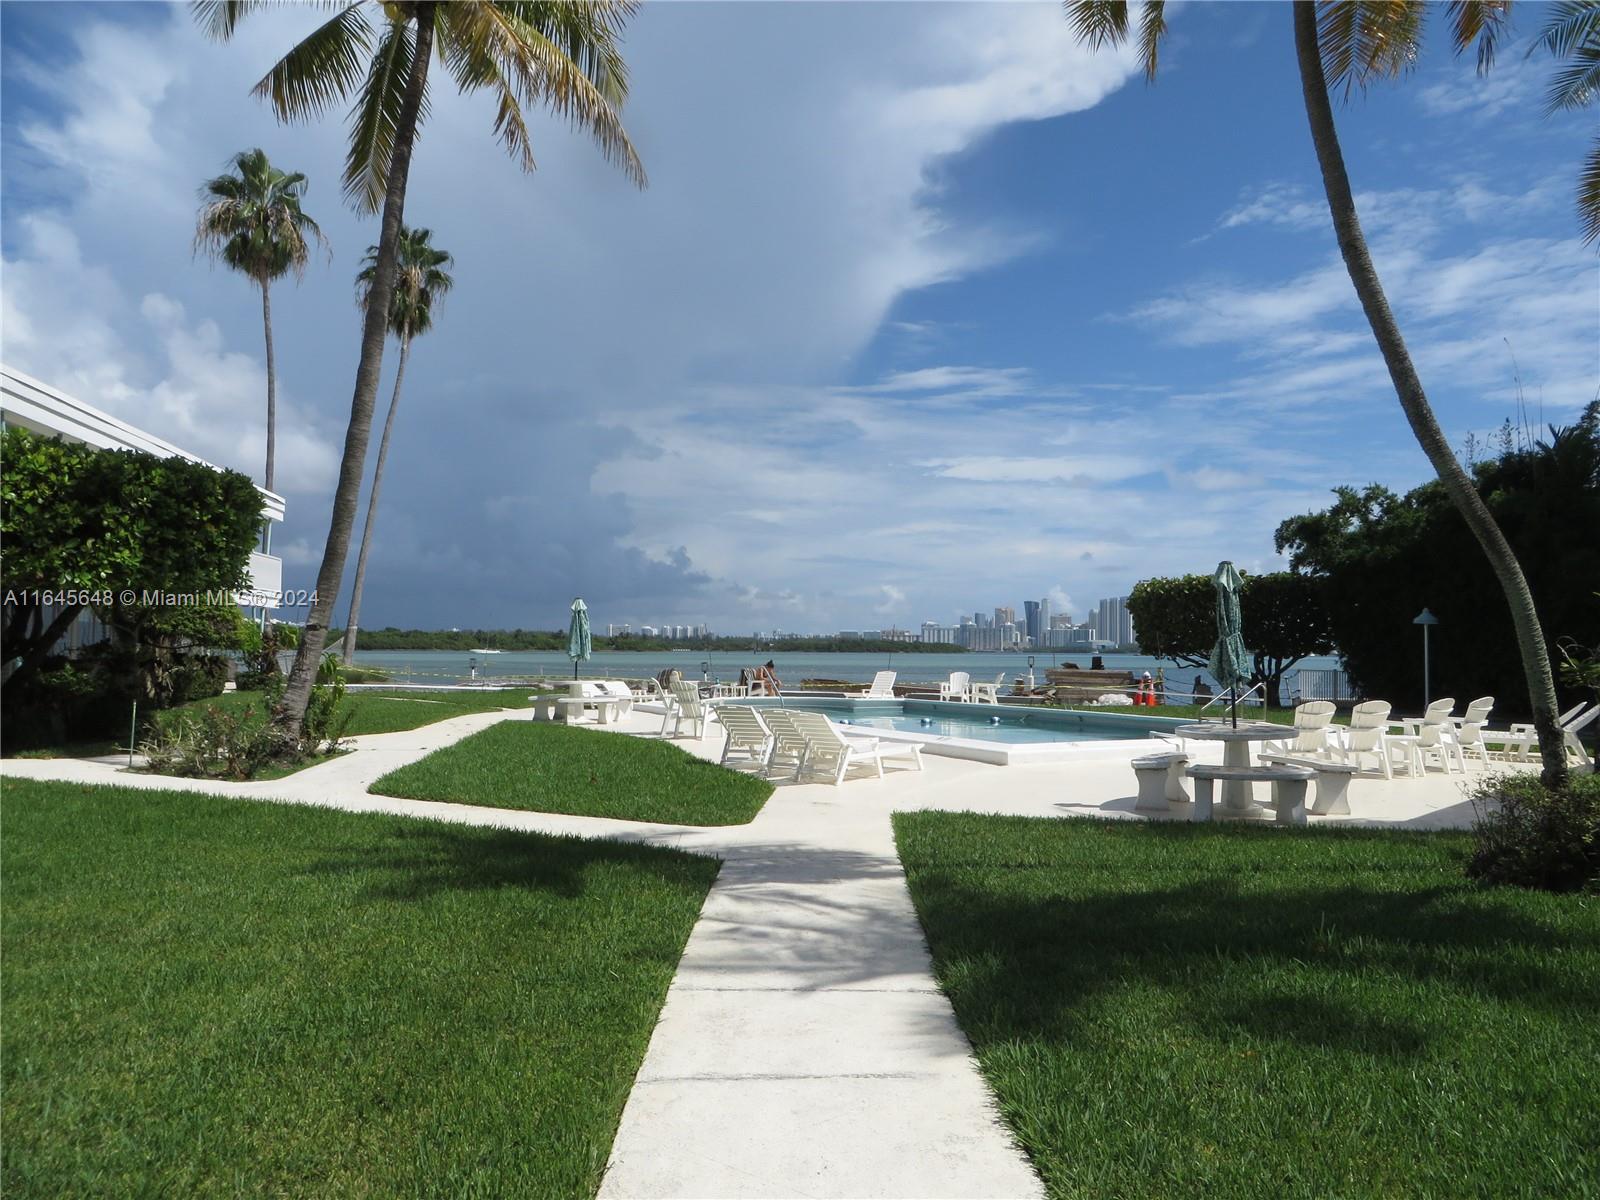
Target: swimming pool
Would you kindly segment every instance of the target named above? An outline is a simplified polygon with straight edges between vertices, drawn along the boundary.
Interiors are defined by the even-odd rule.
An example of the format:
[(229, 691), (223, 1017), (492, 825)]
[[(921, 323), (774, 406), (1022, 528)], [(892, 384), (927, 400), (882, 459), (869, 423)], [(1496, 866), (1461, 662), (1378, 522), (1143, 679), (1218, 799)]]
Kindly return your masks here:
[(985, 705), (927, 700), (871, 700), (788, 696), (780, 698), (756, 698), (748, 702), (758, 708), (780, 707), (825, 713), (834, 723), (888, 740), (921, 742), (928, 752), (1000, 763), (1072, 757), (1098, 751), (1127, 752), (1134, 743), (1147, 742), (1153, 735), (1168, 732), (1183, 722), (1174, 719), (1129, 714), (1088, 712), (1015, 705)]

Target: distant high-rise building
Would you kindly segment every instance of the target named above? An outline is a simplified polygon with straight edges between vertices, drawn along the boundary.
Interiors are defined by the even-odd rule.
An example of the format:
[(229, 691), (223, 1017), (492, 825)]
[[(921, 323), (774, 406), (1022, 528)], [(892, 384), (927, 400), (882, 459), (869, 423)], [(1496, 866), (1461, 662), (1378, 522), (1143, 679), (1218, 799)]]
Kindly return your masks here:
[(1096, 639), (1119, 646), (1135, 644), (1135, 634), (1132, 618), (1127, 606), (1127, 597), (1120, 596), (1102, 599), (1093, 611), (1091, 622), (1094, 626)]
[(1015, 624), (1015, 610), (1009, 606), (997, 606), (994, 610), (994, 625), (998, 627), (1008, 624)]
[(1026, 634), (1036, 647), (1045, 645), (1047, 633), (1052, 626), (1052, 619), (1050, 611), (1050, 601), (1046, 599), (1024, 601), (1025, 623)]

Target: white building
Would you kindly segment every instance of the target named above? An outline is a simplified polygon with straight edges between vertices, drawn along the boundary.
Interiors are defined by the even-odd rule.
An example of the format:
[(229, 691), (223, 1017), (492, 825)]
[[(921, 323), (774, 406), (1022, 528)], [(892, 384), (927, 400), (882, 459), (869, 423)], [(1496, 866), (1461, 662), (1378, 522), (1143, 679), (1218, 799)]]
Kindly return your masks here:
[[(140, 451), (163, 457), (174, 457), (204, 464), (201, 458), (116, 418), (19, 371), (0, 364), (0, 425), (26, 428), (44, 435), (104, 449)], [(272, 526), (284, 520), (285, 502), (281, 496), (258, 487), (262, 505), (261, 531), (257, 547), (250, 555), (247, 588), (237, 596), (241, 606), (263, 617), (282, 603), (282, 560), (271, 553)]]

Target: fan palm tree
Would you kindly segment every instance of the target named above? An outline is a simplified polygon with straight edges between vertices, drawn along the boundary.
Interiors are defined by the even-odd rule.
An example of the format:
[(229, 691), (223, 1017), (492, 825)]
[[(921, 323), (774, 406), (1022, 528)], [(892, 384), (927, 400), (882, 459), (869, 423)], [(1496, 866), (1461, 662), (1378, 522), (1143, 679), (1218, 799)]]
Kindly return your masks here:
[(260, 148), (240, 152), (231, 161), (232, 171), (209, 180), (201, 190), (203, 202), (196, 225), (195, 246), (251, 279), (261, 289), (266, 355), (267, 389), (266, 457), (263, 486), (270, 492), (274, 487), (275, 469), (276, 379), (270, 296), (271, 284), (293, 269), (298, 279), (309, 256), (309, 239), (325, 242), (318, 224), (300, 207), (308, 182), (303, 174), (280, 171)]
[[(1293, 0), (1295, 46), (1304, 102), (1338, 246), (1410, 427), (1452, 501), (1476, 537), (1498, 579), (1510, 609), (1538, 736), (1545, 784), (1556, 787), (1567, 778), (1567, 763), (1557, 720), (1556, 694), (1549, 652), (1526, 579), (1517, 558), (1439, 426), (1374, 267), (1357, 214), (1330, 101), (1329, 86), (1350, 89), (1378, 78), (1400, 75), (1415, 62), (1430, 5), (1394, 0), (1378, 3), (1349, 0)], [(1447, 5), (1452, 43), (1458, 54), (1476, 43), (1479, 72), (1490, 68), (1509, 8), (1509, 0), (1453, 0)], [(1125, 42), (1131, 30), (1126, 0), (1067, 0), (1067, 15), (1080, 39), (1092, 47)], [(1160, 40), (1166, 31), (1163, 2), (1144, 3), (1140, 16), (1139, 47), (1147, 78), (1155, 78)]]
[[(354, 0), (293, 47), (255, 87), (285, 122), (319, 116), (337, 104), (352, 100), (344, 186), (347, 195), (363, 212), (381, 211), (381, 223), (348, 425), (327, 539), (303, 636), (275, 720), (286, 733), (297, 731), (307, 707), (346, 561), (358, 503), (395, 283), (406, 190), (416, 133), (427, 112), (428, 71), (434, 58), (463, 92), (488, 91), (497, 102), (494, 131), (519, 167), (533, 170), (532, 138), (522, 109), (538, 102), (593, 136), (604, 154), (642, 188), (646, 175), (618, 115), (627, 91), (626, 67), (617, 44), (621, 30), (636, 8), (635, 0), (387, 0), (380, 6)], [(262, 0), (196, 0), (195, 17), (210, 36), (224, 41)]]
[[(430, 229), (402, 227), (397, 256), (397, 278), (390, 306), (389, 329), (399, 341), (399, 355), (390, 405), (380, 441), (358, 556), (342, 650), (344, 666), (352, 665), (355, 652), (364, 579), (385, 466), (412, 339), (431, 330), (434, 305), (453, 285), (453, 279), (446, 269), (454, 263), (451, 255), (432, 246)], [(365, 307), (370, 301), (377, 268), (378, 246), (370, 246), (357, 280), (360, 305)]]

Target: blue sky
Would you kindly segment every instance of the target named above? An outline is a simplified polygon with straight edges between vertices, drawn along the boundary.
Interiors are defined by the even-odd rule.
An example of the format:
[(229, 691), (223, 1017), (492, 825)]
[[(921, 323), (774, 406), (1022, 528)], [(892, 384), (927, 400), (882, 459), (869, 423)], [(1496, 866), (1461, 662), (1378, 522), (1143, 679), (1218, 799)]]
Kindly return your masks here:
[[(1128, 54), (1093, 54), (1073, 44), (1057, 4), (647, 4), (627, 37), (634, 91), (624, 117), (652, 179), (637, 192), (582, 138), (543, 118), (535, 124), (538, 172), (522, 176), (493, 141), (488, 103), (437, 89), (414, 164), (407, 217), (456, 255), (457, 288), (412, 354), (370, 569), (363, 625), (555, 627), (580, 592), (599, 622), (706, 622), (723, 631), (904, 626), (1048, 594), (1074, 613), (1148, 575), (1209, 570), (1219, 558), (1272, 570), (1272, 529), (1345, 483), (1409, 487), (1427, 477), (1336, 255), (1299, 99), (1287, 4), (1178, 5), (1158, 83), (1147, 87)], [(273, 292), (280, 376), (279, 480), (291, 517), (277, 538), (289, 586), (310, 586), (320, 554), (358, 349), (351, 279), (377, 228), (340, 204), (341, 119), (281, 128), (247, 90), (316, 16), (303, 10), (265, 13), (225, 47), (199, 38), (184, 7), (3, 5), (0, 350), (6, 362), (214, 460), (260, 476), (265, 384), (258, 299), (243, 281), (190, 256), (197, 186), (235, 151), (255, 145), (312, 180), (306, 204), (331, 236), (332, 254)], [(1600, 272), (1577, 238), (1571, 195), (1593, 113), (1545, 119), (1539, 102), (1546, 64), (1509, 45), (1487, 79), (1435, 42), (1413, 76), (1340, 107), (1341, 134), (1376, 259), (1437, 411), (1455, 443), (1518, 415), (1518, 383), (1531, 420), (1566, 422), (1600, 389)], [(1516, 8), (1524, 38), (1540, 24), (1539, 4)]]

